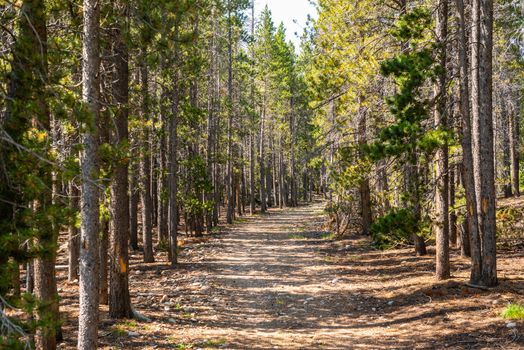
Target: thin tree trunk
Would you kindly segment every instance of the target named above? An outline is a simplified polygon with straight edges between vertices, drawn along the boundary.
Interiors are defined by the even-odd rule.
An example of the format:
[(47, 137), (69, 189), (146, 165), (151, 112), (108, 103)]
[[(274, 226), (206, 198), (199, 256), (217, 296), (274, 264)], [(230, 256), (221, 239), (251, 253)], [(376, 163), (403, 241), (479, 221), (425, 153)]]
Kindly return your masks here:
[(98, 249), (99, 219), (99, 200), (97, 180), (98, 173), (97, 158), (97, 120), (99, 112), (99, 101), (100, 93), (99, 89), (100, 45), (99, 38), (100, 2), (96, 0), (83, 0), (84, 23), (83, 30), (83, 65), (82, 69), (83, 93), (83, 100), (87, 105), (92, 116), (82, 130), (82, 142), (84, 147), (80, 157), (81, 165), (82, 190), (81, 199), (81, 247), (80, 254), (79, 321), (78, 350), (93, 350), (97, 348), (99, 308)]
[(108, 276), (108, 261), (109, 239), (109, 221), (105, 220), (107, 219), (103, 217), (100, 225), (101, 229), (100, 235), (99, 254), (99, 260), (100, 264), (99, 271), (100, 284), (99, 293), (100, 297), (99, 298), (100, 304), (104, 305), (108, 305), (109, 300), (108, 293), (109, 295)]
[(177, 242), (178, 224), (178, 206), (177, 202), (178, 182), (178, 169), (177, 148), (178, 146), (177, 129), (179, 105), (179, 73), (178, 66), (180, 58), (179, 27), (179, 15), (177, 15), (174, 26), (175, 30), (174, 37), (175, 44), (174, 55), (175, 72), (173, 76), (171, 103), (172, 114), (169, 126), (169, 137), (168, 148), (169, 152), (168, 163), (169, 173), (168, 177), (169, 181), (169, 194), (168, 198), (169, 208), (168, 213), (170, 248), (169, 253), (172, 268), (176, 266), (178, 258), (178, 246)]
[[(139, 249), (138, 244), (138, 204), (140, 199), (139, 186), (139, 174), (138, 167), (135, 161), (133, 161), (130, 166), (130, 184), (129, 189), (130, 193), (129, 202), (129, 224), (130, 230), (129, 237), (130, 241), (129, 244), (132, 250), (136, 251)], [(136, 154), (132, 154), (136, 160)]]
[(147, 46), (145, 43), (142, 52), (140, 72), (142, 103), (142, 118), (145, 124), (141, 133), (141, 148), (140, 164), (141, 192), (140, 192), (142, 208), (142, 226), (143, 254), (145, 263), (152, 263), (154, 260), (152, 236), (153, 213), (151, 191), (151, 178), (150, 133), (149, 127), (147, 124), (149, 117), (149, 92), (147, 58)]
[[(216, 180), (214, 174), (214, 154), (215, 116), (216, 101), (215, 97), (216, 93), (216, 72), (217, 50), (216, 45), (217, 27), (216, 13), (216, 9), (214, 6), (211, 11), (212, 17), (212, 33), (210, 41), (210, 61), (209, 70), (208, 93), (208, 107), (207, 130), (207, 176), (213, 185), (206, 195), (206, 200), (211, 203), (214, 203), (214, 191), (216, 191)], [(208, 208), (206, 213), (207, 231), (210, 232), (213, 226), (213, 209)], [(215, 204), (213, 204), (214, 209)]]
[(449, 241), (450, 245), (454, 247), (457, 246), (457, 216), (455, 210), (453, 209), (455, 206), (455, 185), (458, 179), (458, 175), (456, 170), (456, 166), (451, 166), (449, 173), (449, 206), (451, 209), (448, 216), (449, 218)]
[[(75, 221), (68, 226), (68, 282), (78, 281), (79, 258), (80, 248), (80, 233)], [(69, 193), (69, 208), (71, 211), (76, 213), (79, 209), (79, 196), (80, 194), (75, 183), (70, 180), (69, 185), (68, 195)]]
[[(436, 219), (433, 226), (435, 231), (436, 243), (436, 279), (441, 280), (448, 279), (450, 275), (449, 248), (449, 182), (448, 147), (447, 142), (436, 151), (436, 177), (437, 183), (436, 188), (435, 199)], [(437, 12), (437, 32), (439, 48), (438, 57), (438, 62), (441, 69), (435, 87), (435, 97), (437, 102), (435, 109), (435, 127), (445, 130), (447, 129), (446, 92), (447, 35), (448, 21), (448, 0), (440, 0)]]
[(265, 104), (266, 99), (264, 95), (263, 108), (260, 125), (260, 134), (259, 139), (260, 145), (259, 156), (260, 178), (260, 190), (261, 212), (264, 213), (267, 211), (267, 196), (265, 183), (266, 181), (265, 154), (265, 136), (264, 132), (265, 126), (265, 112), (266, 108)]
[(226, 182), (227, 192), (227, 207), (226, 220), (228, 224), (233, 223), (234, 215), (234, 191), (233, 156), (233, 143), (232, 139), (233, 135), (233, 118), (234, 114), (233, 99), (233, 64), (232, 31), (231, 10), (231, 4), (229, 0), (227, 3), (228, 13), (228, 102), (229, 100), (228, 113), (227, 150), (228, 157), (227, 164), (227, 178)]
[(509, 118), (509, 131), (510, 145), (509, 149), (510, 153), (511, 171), (511, 183), (513, 195), (517, 197), (520, 196), (519, 174), (520, 170), (519, 161), (519, 120), (520, 117), (518, 108), (513, 108), (510, 113)]
[[(250, 93), (251, 97), (252, 109), (253, 109), (252, 113), (250, 131), (250, 142), (249, 146), (250, 158), (250, 214), (253, 215), (256, 209), (255, 178), (255, 163), (256, 159), (255, 140), (255, 131), (253, 130), (255, 123), (255, 108), (256, 104), (255, 99), (255, 77), (256, 76), (252, 75), (251, 80), (251, 91)], [(254, 37), (255, 30), (255, 0), (251, 0), (251, 36)], [(254, 45), (252, 45), (250, 52), (253, 65), (255, 61), (255, 56)]]
[[(372, 221), (371, 194), (370, 190), (369, 179), (366, 177), (361, 180), (359, 189), (360, 195), (361, 212), (362, 234), (365, 235), (369, 235)], [(366, 115), (361, 106), (359, 109), (357, 125), (358, 125), (357, 139), (360, 149), (367, 143), (367, 136)], [(360, 153), (359, 156), (364, 158), (364, 154)], [(362, 102), (362, 97), (359, 98), (359, 103)]]
[(505, 107), (505, 102), (502, 100), (502, 106), (504, 106), (502, 109), (502, 141), (503, 165), (502, 173), (503, 177), (503, 193), (505, 198), (513, 197), (512, 189), (511, 166), (511, 156), (510, 152), (511, 147), (510, 142), (510, 133), (509, 129), (510, 127), (508, 111)]
[[(462, 139), (463, 161), (463, 182), (465, 190), (467, 213), (467, 235), (463, 232), (465, 236), (469, 236), (470, 248), (470, 252), (472, 263), (470, 280), (476, 284), (480, 278), (481, 269), (480, 240), (478, 224), (477, 201), (474, 178), (475, 166), (473, 157), (472, 140), (472, 126), (470, 114), (469, 72), (468, 68), (467, 49), (466, 25), (463, 0), (455, 0), (456, 8), (456, 16), (458, 32), (459, 79), (460, 85), (459, 91), (460, 95), (459, 103), (462, 122)], [(476, 32), (476, 25), (473, 31)], [(474, 81), (479, 81), (475, 77)], [(471, 46), (475, 47), (474, 42)]]

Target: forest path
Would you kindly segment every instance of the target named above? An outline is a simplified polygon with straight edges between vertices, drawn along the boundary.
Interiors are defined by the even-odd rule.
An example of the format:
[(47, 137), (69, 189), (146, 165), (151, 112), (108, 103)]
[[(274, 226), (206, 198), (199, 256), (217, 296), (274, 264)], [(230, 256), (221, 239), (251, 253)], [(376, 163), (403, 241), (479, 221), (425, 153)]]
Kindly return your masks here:
[[(140, 288), (139, 296), (132, 301), (142, 313), (149, 316), (158, 327), (150, 326), (143, 330), (130, 331), (135, 338), (124, 341), (126, 348), (189, 349), (221, 348), (228, 349), (347, 349), (349, 344), (366, 343), (366, 338), (356, 336), (361, 331), (347, 325), (356, 324), (348, 310), (352, 307), (350, 285), (336, 277), (338, 266), (318, 250), (330, 243), (327, 233), (322, 231), (324, 202), (316, 202), (310, 205), (280, 210), (274, 209), (267, 214), (243, 217), (227, 227), (225, 233), (198, 244), (188, 244), (180, 255), (180, 267), (173, 272), (168, 269), (159, 271), (151, 264), (138, 275), (132, 274), (131, 285)], [(161, 275), (160, 283), (152, 285), (151, 280), (143, 277), (148, 274)], [(129, 329), (129, 324), (122, 324), (123, 329)]]
[[(402, 349), (524, 349), (524, 340), (517, 336), (517, 328), (508, 328), (498, 315), (504, 304), (519, 297), (518, 284), (502, 283), (500, 288), (487, 292), (465, 288), (463, 282), (468, 278), (469, 262), (454, 252), (452, 260), (454, 279), (439, 284), (434, 281), (434, 256), (414, 257), (411, 248), (382, 252), (372, 249), (368, 238), (358, 237), (334, 241), (321, 229), (323, 203), (317, 202), (311, 205), (281, 210), (271, 210), (269, 214), (241, 218), (224, 233), (184, 245), (180, 257), (180, 265), (173, 271), (164, 261), (143, 265), (140, 253), (133, 253), (130, 280), (132, 302), (139, 312), (150, 318), (150, 322), (112, 321), (103, 313), (100, 342), (101, 349)], [(509, 266), (501, 272), (510, 279), (518, 272), (508, 261), (524, 265), (524, 257), (501, 258), (501, 264)], [(68, 348), (74, 349), (74, 339), (70, 337)]]
[(214, 242), (211, 255), (206, 253), (210, 246), (204, 247), (202, 254), (205, 258), (197, 269), (202, 272), (201, 281), (210, 289), (204, 288), (211, 297), (210, 303), (201, 305), (196, 313), (199, 325), (188, 331), (201, 338), (214, 339), (224, 347), (234, 349), (269, 349), (320, 348), (327, 344), (329, 348), (346, 348), (349, 340), (341, 331), (349, 321), (344, 309), (349, 291), (339, 286), (333, 272), (334, 266), (326, 261), (317, 251), (325, 233), (321, 231), (323, 202), (292, 209), (274, 210), (267, 214), (244, 219), (231, 227), (229, 233), (221, 239)]

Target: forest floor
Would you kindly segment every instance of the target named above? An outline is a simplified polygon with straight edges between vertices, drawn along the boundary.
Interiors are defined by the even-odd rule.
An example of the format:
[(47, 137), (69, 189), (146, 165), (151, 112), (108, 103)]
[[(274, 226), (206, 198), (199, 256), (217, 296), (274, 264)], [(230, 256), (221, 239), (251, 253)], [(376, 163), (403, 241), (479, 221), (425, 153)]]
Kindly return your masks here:
[[(132, 255), (130, 285), (133, 305), (142, 314), (150, 318), (150, 322), (114, 321), (107, 318), (107, 307), (103, 307), (100, 341), (100, 349), (513, 349), (524, 349), (524, 323), (509, 325), (499, 315), (507, 302), (522, 300), (524, 290), (524, 281), (517, 277), (523, 275), (524, 258), (522, 252), (506, 251), (501, 253), (499, 263), (500, 286), (488, 291), (465, 286), (469, 270), (469, 262), (454, 251), (452, 255), (453, 279), (440, 283), (434, 281), (434, 256), (415, 257), (410, 249), (396, 249), (383, 252), (372, 249), (368, 238), (357, 237), (336, 241), (322, 229), (322, 203), (292, 209), (271, 210), (269, 214), (242, 218), (219, 234), (186, 244), (180, 255), (180, 267), (170, 270), (162, 255), (157, 263), (143, 265), (139, 252)], [(76, 285), (67, 285), (64, 271), (60, 282), (61, 306), (65, 320), (63, 349), (75, 349), (78, 305)]]

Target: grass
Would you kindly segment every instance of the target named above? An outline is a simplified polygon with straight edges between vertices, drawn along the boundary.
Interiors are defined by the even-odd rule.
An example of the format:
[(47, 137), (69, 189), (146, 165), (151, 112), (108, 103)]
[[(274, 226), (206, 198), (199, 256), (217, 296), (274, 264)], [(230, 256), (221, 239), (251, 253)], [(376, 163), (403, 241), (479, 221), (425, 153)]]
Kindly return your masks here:
[(122, 337), (127, 335), (127, 331), (124, 329), (118, 326), (115, 326), (111, 331), (111, 335), (113, 335), (115, 337)]
[(325, 240), (335, 240), (337, 237), (335, 233), (330, 232), (326, 232), (321, 235), (321, 238)]
[(214, 348), (222, 346), (226, 344), (227, 342), (227, 340), (222, 338), (223, 339), (216, 339), (208, 340), (198, 344), (199, 347), (206, 348)]
[(296, 234), (291, 235), (289, 238), (295, 240), (303, 240), (308, 238), (302, 235)]
[(128, 328), (129, 329), (136, 329), (138, 326), (137, 322), (133, 320), (123, 321), (122, 325)]
[(324, 258), (323, 256), (323, 261), (329, 263), (336, 263), (340, 260), (338, 258), (331, 256), (325, 256)]
[(156, 247), (157, 251), (164, 252), (168, 252), (169, 250), (169, 242), (166, 240), (160, 240), (157, 245)]
[(515, 320), (524, 320), (524, 305), (521, 304), (511, 303), (509, 305), (505, 307), (501, 314), (501, 315), (504, 319)]
[[(179, 350), (190, 350), (199, 348), (206, 349), (217, 348), (222, 346), (226, 344), (228, 340), (221, 338), (219, 339), (215, 339), (207, 340), (197, 343), (176, 343), (171, 345), (172, 348)], [(168, 341), (174, 342), (176, 340), (172, 337), (168, 337)]]
[(112, 327), (111, 332), (112, 335), (118, 337), (126, 336), (127, 335), (127, 331), (136, 329), (138, 328), (138, 324), (136, 321), (132, 320), (128, 320), (117, 324)]

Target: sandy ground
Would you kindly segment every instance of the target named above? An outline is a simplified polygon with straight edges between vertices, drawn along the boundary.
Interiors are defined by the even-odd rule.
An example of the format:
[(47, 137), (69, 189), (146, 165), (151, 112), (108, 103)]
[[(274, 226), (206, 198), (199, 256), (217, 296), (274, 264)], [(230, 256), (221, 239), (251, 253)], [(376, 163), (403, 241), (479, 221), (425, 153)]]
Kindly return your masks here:
[[(524, 349), (523, 323), (511, 328), (498, 315), (507, 302), (520, 300), (524, 291), (523, 271), (524, 261), (522, 252), (504, 252), (499, 259), (500, 287), (487, 291), (465, 286), (469, 267), (469, 261), (453, 254), (453, 279), (438, 284), (433, 279), (434, 257), (414, 257), (410, 248), (380, 252), (372, 249), (367, 238), (332, 240), (322, 229), (322, 202), (311, 205), (293, 209), (273, 210), (269, 214), (241, 219), (222, 233), (184, 246), (178, 269), (170, 270), (162, 255), (157, 263), (144, 265), (138, 252), (133, 255), (130, 282), (133, 304), (140, 313), (150, 318), (150, 322), (114, 321), (107, 318), (106, 307), (102, 307), (100, 338), (100, 349)], [(77, 287), (65, 283), (65, 276), (61, 276), (60, 287), (66, 341), (61, 345), (61, 349), (74, 349), (76, 343)]]

